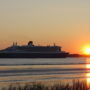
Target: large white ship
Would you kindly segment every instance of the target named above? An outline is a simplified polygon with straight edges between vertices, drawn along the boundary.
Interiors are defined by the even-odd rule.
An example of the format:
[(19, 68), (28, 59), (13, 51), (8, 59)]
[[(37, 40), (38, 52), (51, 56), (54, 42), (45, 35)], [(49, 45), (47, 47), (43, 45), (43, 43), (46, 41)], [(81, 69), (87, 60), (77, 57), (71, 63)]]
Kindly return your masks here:
[(67, 52), (61, 51), (61, 47), (60, 46), (56, 46), (55, 44), (52, 46), (37, 46), (33, 44), (33, 41), (29, 41), (27, 45), (20, 46), (16, 44), (18, 43), (13, 43), (13, 45), (5, 49), (0, 51), (0, 57), (4, 57), (15, 58), (56, 58), (61, 57), (65, 57), (69, 54)]

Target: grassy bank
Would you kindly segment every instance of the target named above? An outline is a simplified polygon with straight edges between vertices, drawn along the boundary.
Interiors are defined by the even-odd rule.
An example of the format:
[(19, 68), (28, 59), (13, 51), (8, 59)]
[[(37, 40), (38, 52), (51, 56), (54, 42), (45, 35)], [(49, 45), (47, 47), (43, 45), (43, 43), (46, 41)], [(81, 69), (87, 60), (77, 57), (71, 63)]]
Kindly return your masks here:
[(8, 87), (1, 88), (1, 90), (90, 90), (90, 85), (89, 85), (84, 81), (80, 82), (82, 81), (72, 81), (72, 84), (66, 83), (66, 84), (62, 82), (61, 82), (57, 84), (52, 85), (48, 85), (40, 83), (34, 83), (30, 84), (32, 83), (28, 84), (30, 83), (24, 85), (16, 84), (9, 85)]

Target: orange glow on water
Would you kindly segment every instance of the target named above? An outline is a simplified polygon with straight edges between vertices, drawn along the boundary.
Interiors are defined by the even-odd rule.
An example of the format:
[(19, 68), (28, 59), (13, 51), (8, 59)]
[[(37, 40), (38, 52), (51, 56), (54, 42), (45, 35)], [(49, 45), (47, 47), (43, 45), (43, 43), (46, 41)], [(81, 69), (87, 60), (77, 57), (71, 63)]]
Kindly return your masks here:
[(90, 85), (90, 58), (87, 58), (86, 61), (87, 64), (85, 65), (86, 69), (86, 73), (87, 71), (86, 75), (86, 79), (87, 85)]
[(90, 84), (90, 73), (87, 73), (86, 75), (87, 79), (85, 80), (87, 80), (87, 84)]
[(87, 73), (86, 74), (86, 79), (87, 85), (90, 85), (90, 72), (89, 74), (90, 70), (89, 71), (90, 67), (90, 63), (89, 65), (90, 61), (90, 58), (87, 58), (86, 61), (87, 64), (85, 65)]
[(88, 69), (90, 69), (90, 64), (87, 64), (86, 67)]
[(87, 76), (90, 77), (90, 73), (87, 73)]

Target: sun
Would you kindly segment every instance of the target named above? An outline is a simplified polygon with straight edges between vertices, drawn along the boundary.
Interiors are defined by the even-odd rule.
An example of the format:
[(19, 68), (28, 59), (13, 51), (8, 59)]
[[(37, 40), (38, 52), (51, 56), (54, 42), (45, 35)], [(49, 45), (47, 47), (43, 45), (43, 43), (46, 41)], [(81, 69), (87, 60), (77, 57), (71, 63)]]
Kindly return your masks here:
[(83, 48), (83, 53), (87, 55), (90, 55), (90, 46), (87, 46)]

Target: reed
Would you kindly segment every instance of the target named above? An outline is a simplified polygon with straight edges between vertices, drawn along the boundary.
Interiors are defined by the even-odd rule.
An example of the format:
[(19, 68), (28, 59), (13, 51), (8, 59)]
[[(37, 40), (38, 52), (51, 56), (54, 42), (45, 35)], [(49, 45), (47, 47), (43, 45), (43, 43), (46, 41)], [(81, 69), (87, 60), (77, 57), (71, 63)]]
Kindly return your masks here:
[(24, 85), (16, 84), (9, 85), (8, 87), (4, 87), (0, 89), (3, 90), (90, 90), (90, 85), (89, 85), (84, 81), (80, 82), (82, 81), (77, 81), (73, 80), (72, 83), (73, 84), (67, 83), (66, 84), (60, 81), (60, 83), (52, 85), (48, 85), (48, 86), (44, 84), (39, 83), (35, 83), (29, 84), (29, 83)]

